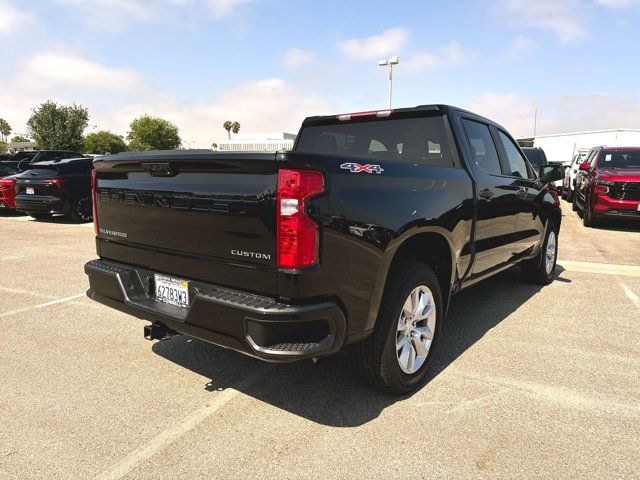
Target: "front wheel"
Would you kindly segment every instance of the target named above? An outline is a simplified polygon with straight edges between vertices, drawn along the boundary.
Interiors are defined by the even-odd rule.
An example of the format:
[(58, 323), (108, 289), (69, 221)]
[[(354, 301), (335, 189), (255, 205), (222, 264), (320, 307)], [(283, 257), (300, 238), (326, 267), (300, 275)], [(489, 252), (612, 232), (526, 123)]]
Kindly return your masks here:
[(86, 196), (88, 197), (83, 197), (73, 203), (69, 216), (75, 222), (81, 223), (90, 222), (93, 220), (92, 202), (91, 196)]
[(428, 266), (419, 262), (407, 261), (395, 267), (388, 281), (372, 335), (364, 341), (355, 345), (353, 359), (360, 374), (367, 382), (389, 393), (398, 394), (407, 393), (417, 388), (425, 378), (432, 360), (440, 333), (443, 313), (442, 295), (438, 280), (433, 270)]
[(541, 285), (547, 285), (551, 283), (555, 275), (557, 257), (558, 235), (557, 228), (553, 225), (549, 225), (545, 240), (537, 256), (533, 259), (522, 262), (521, 267), (523, 275), (527, 281)]
[(592, 227), (596, 226), (596, 218), (594, 218), (592, 207), (590, 199), (586, 199), (585, 203), (585, 207), (583, 213), (583, 225), (586, 227)]
[(573, 201), (574, 193), (571, 189), (567, 189), (566, 194), (566, 201), (570, 203)]

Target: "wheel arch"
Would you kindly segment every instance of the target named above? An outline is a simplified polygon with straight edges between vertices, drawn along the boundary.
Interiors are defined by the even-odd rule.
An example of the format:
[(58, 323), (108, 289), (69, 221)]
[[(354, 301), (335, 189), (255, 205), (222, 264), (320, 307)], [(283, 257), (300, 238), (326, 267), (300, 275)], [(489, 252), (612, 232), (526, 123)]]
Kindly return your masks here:
[(448, 231), (439, 227), (426, 227), (407, 232), (392, 242), (384, 255), (382, 264), (377, 279), (367, 324), (367, 330), (371, 329), (375, 324), (380, 304), (392, 270), (400, 261), (409, 259), (425, 263), (433, 269), (438, 279), (442, 294), (445, 315), (448, 309), (451, 293), (457, 271), (456, 266), (457, 258), (454, 253), (453, 244)]

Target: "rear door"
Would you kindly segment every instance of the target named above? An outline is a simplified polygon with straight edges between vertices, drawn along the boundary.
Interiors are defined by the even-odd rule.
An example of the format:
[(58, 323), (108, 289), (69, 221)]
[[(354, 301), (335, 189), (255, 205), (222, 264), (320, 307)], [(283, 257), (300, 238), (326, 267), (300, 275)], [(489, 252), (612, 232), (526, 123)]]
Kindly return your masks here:
[(469, 118), (463, 118), (462, 123), (472, 155), (473, 161), (470, 166), (473, 170), (477, 185), (478, 196), (476, 229), (475, 234), (475, 258), (472, 271), (472, 275), (480, 275), (502, 265), (512, 260), (515, 249), (515, 234), (517, 211), (517, 188), (514, 189), (512, 179), (504, 175), (503, 167), (500, 158), (496, 141), (489, 125), (478, 120)]

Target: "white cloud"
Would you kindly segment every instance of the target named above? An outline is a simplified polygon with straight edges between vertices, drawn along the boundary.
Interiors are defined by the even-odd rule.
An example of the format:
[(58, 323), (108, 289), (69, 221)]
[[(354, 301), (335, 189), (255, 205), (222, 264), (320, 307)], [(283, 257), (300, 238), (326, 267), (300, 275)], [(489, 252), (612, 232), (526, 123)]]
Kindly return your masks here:
[(313, 51), (296, 48), (290, 48), (284, 53), (282, 57), (282, 61), (283, 65), (287, 68), (293, 69), (301, 67), (312, 63), (316, 61), (316, 56)]
[(601, 6), (609, 8), (626, 8), (638, 3), (638, 0), (595, 0), (595, 3)]
[(240, 6), (249, 3), (253, 0), (205, 0), (208, 5), (215, 18), (222, 18), (227, 16), (231, 14)]
[(60, 3), (76, 8), (95, 26), (109, 30), (120, 30), (130, 23), (137, 22), (182, 22), (186, 24), (208, 18), (221, 19), (231, 15), (240, 6), (251, 2), (254, 0), (156, 0), (152, 1), (144, 0), (56, 0)]
[(64, 85), (87, 88), (112, 89), (121, 90), (130, 89), (139, 84), (143, 78), (134, 70), (111, 68), (97, 62), (88, 60), (72, 54), (62, 53), (46, 52), (37, 55), (27, 63), (26, 74), (31, 81), (38, 82), (47, 86)]
[(24, 29), (25, 25), (31, 22), (32, 20), (31, 16), (15, 7), (7, 0), (0, 0), (0, 33), (8, 33)]
[(640, 123), (640, 98), (632, 95), (604, 94), (582, 95), (568, 95), (548, 98), (541, 102), (515, 94), (487, 93), (467, 103), (465, 108), (498, 122), (506, 128), (516, 137), (533, 136), (534, 117), (536, 108), (538, 109), (537, 134), (548, 134), (605, 129), (626, 128), (637, 128)]
[(520, 56), (524, 56), (529, 55), (537, 49), (537, 43), (530, 38), (522, 35), (518, 35), (510, 42), (500, 56), (500, 60), (510, 60), (515, 59)]
[(574, 41), (585, 36), (587, 32), (581, 12), (583, 5), (579, 0), (567, 0), (563, 1), (551, 0), (537, 0), (533, 3), (529, 0), (500, 0), (495, 3), (494, 9), (500, 20), (510, 24), (514, 27), (534, 28), (551, 31), (564, 42)]
[(32, 108), (49, 99), (64, 104), (79, 103), (89, 109), (90, 123), (100, 129), (107, 129), (126, 136), (130, 122), (136, 117), (145, 114), (157, 115), (172, 121), (179, 127), (181, 136), (189, 147), (208, 148), (213, 141), (225, 138), (226, 132), (221, 128), (224, 121), (230, 119), (240, 121), (243, 132), (287, 131), (295, 133), (305, 116), (334, 112), (335, 108), (331, 103), (303, 87), (288, 83), (278, 77), (248, 81), (220, 91), (214, 91), (201, 101), (189, 101), (164, 91), (144, 76), (133, 70), (112, 67), (74, 54), (44, 52), (19, 65), (14, 76), (3, 79), (3, 87), (0, 91), (0, 103), (3, 115), (17, 133), (26, 133), (26, 123)]
[(473, 55), (472, 53), (463, 49), (458, 42), (454, 41), (440, 47), (432, 52), (419, 52), (409, 56), (404, 65), (407, 72), (412, 73), (430, 69), (435, 69), (453, 67), (462, 65), (468, 62)]
[(391, 55), (399, 54), (400, 50), (406, 45), (408, 38), (408, 31), (403, 27), (397, 27), (385, 30), (380, 34), (358, 39), (356, 38), (337, 42), (337, 45), (347, 57), (353, 60), (358, 60), (375, 59)]

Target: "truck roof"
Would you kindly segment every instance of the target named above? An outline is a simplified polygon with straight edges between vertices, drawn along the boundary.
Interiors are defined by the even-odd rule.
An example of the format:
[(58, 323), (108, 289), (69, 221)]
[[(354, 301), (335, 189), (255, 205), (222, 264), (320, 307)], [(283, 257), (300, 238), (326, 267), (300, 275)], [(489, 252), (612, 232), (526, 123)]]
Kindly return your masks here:
[(446, 114), (453, 112), (474, 117), (488, 123), (502, 127), (496, 122), (473, 112), (455, 106), (444, 104), (429, 104), (425, 105), (420, 105), (413, 107), (375, 110), (364, 112), (343, 113), (343, 114), (307, 117), (303, 122), (302, 127), (307, 126), (326, 123), (333, 123), (337, 120), (349, 120), (348, 116), (364, 117), (368, 115), (373, 116), (385, 117), (398, 115), (405, 116), (418, 116), (421, 114), (435, 113)]

